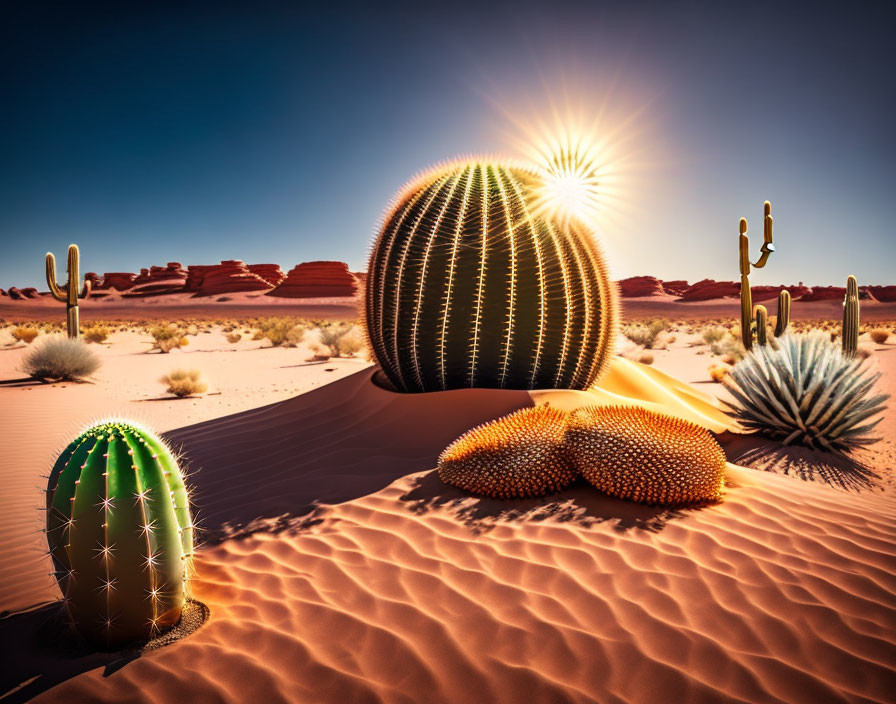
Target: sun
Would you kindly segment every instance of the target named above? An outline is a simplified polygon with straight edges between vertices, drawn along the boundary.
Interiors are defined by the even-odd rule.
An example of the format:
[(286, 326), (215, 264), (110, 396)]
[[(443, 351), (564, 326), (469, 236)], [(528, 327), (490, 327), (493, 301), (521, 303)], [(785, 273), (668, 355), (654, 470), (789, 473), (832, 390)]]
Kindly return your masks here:
[(534, 210), (541, 215), (565, 222), (572, 218), (593, 226), (598, 224), (610, 198), (611, 160), (605, 147), (590, 135), (568, 130), (559, 130), (553, 134), (541, 136), (530, 145), (528, 156), (535, 165), (540, 177), (540, 183), (535, 189), (533, 199)]

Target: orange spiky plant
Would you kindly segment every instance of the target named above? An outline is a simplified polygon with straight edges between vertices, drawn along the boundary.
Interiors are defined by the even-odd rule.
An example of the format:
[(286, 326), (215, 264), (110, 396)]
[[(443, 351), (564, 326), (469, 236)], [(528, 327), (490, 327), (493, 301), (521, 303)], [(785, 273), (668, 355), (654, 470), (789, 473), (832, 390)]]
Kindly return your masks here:
[(540, 496), (557, 491), (569, 485), (577, 476), (562, 447), (567, 413), (544, 405), (520, 410), (502, 418), (481, 425), (467, 432), (444, 450), (438, 460), (438, 474), (444, 482), (474, 494), (495, 498), (518, 498)]
[(591, 406), (576, 410), (569, 416), (566, 443), (567, 452), (576, 469), (595, 487), (610, 495), (643, 503), (674, 506), (713, 501), (721, 498), (726, 460), (724, 451), (707, 430), (685, 420), (638, 407), (605, 407)]

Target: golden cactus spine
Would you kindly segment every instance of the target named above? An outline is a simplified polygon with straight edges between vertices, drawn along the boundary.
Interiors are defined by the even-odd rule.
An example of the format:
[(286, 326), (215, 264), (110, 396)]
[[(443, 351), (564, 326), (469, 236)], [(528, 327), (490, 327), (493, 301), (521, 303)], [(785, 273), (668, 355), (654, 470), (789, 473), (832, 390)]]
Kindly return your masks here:
[(751, 294), (749, 276), (751, 268), (764, 268), (771, 253), (775, 251), (773, 240), (773, 218), (771, 214), (771, 206), (769, 201), (765, 201), (763, 222), (764, 240), (760, 253), (759, 259), (751, 265), (749, 257), (749, 241), (747, 235), (747, 219), (741, 218), (739, 222), (739, 262), (741, 278), (741, 333), (744, 346), (747, 350), (751, 349), (753, 342), (752, 326), (754, 313)]
[(388, 379), (401, 391), (419, 392), (469, 387), (502, 388), (590, 388), (610, 360), (617, 318), (615, 289), (591, 230), (577, 221), (561, 223), (538, 212), (533, 194), (541, 181), (535, 172), (494, 162), (473, 160), (446, 165), (413, 182), (402, 193), (385, 220), (371, 254), (366, 292), (365, 321), (371, 348)]
[(850, 274), (847, 280), (847, 285), (843, 307), (842, 348), (844, 354), (851, 356), (856, 353), (858, 345), (860, 308), (858, 287), (856, 278)]
[(785, 333), (789, 325), (790, 319), (791, 295), (786, 289), (779, 292), (777, 306), (777, 315), (775, 331), (774, 333), (775, 337), (779, 337)]
[(61, 286), (57, 284), (55, 258), (53, 254), (48, 252), (46, 256), (46, 278), (51, 294), (56, 300), (67, 303), (67, 330), (69, 338), (77, 339), (80, 334), (78, 299), (89, 297), (91, 286), (90, 281), (85, 279), (82, 290), (78, 293), (79, 267), (79, 250), (76, 244), (71, 244), (68, 249), (67, 271), (68, 279), (66, 283)]
[(767, 345), (767, 319), (768, 321), (767, 309), (761, 305), (757, 305), (755, 309), (756, 336), (756, 340), (759, 345)]

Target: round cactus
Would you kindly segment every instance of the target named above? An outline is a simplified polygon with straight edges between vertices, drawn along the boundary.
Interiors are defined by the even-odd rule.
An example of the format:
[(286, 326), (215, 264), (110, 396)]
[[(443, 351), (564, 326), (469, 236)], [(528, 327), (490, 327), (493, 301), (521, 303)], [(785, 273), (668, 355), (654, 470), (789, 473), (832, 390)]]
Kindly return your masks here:
[(707, 430), (685, 420), (637, 407), (605, 407), (592, 406), (576, 410), (569, 417), (566, 438), (566, 448), (573, 464), (586, 480), (604, 493), (621, 498), (644, 503), (675, 506), (719, 500), (723, 486), (726, 457), (723, 450)]
[(152, 433), (125, 422), (105, 422), (89, 428), (68, 445), (54, 465), (47, 485), (47, 539), (57, 578), (72, 622), (84, 638), (109, 647), (153, 637), (177, 622), (184, 604), (194, 540), (187, 493), (178, 464), (162, 441)]
[(467, 432), (444, 450), (438, 460), (438, 474), (444, 482), (474, 494), (495, 498), (534, 497), (560, 490), (570, 484), (577, 476), (564, 452), (563, 443), (566, 415), (563, 411), (545, 406), (538, 406), (520, 410), (502, 418), (481, 425)]
[(386, 217), (370, 257), (366, 294), (365, 320), (372, 351), (390, 381), (401, 391), (428, 391), (469, 387), (510, 388), (588, 388), (598, 379), (610, 357), (617, 317), (616, 292), (592, 232), (577, 220), (559, 221), (538, 213), (533, 196), (541, 178), (534, 172), (493, 162), (475, 161), (446, 165), (409, 184)]

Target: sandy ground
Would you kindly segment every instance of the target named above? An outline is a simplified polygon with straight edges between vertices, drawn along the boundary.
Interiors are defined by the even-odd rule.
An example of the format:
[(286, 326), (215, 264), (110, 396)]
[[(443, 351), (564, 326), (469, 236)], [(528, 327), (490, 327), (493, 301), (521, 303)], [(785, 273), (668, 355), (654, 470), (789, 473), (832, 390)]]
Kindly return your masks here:
[[(216, 331), (192, 337), (190, 346), (167, 355), (146, 352), (148, 337), (118, 332), (99, 351), (105, 363), (91, 383), (40, 385), (18, 380), (22, 348), (0, 350), (1, 493), (0, 644), (5, 654), (0, 693), (6, 700), (193, 701), (454, 702), (893, 701), (896, 655), (896, 502), (886, 490), (892, 467), (896, 420), (890, 412), (881, 427), (886, 439), (868, 461), (881, 479), (837, 488), (813, 471), (787, 476), (730, 465), (725, 501), (699, 510), (665, 511), (601, 497), (583, 483), (543, 501), (496, 502), (468, 498), (442, 484), (431, 470), (441, 449), (464, 430), (483, 421), (531, 404), (634, 403), (687, 417), (720, 434), (730, 458), (752, 450), (725, 430), (730, 426), (715, 398), (724, 392), (707, 378), (710, 359), (686, 335), (655, 355), (652, 367), (619, 358), (594, 393), (471, 390), (411, 396), (395, 395), (372, 385), (366, 362), (357, 358), (308, 363), (309, 349), (262, 349), (252, 340), (231, 345)], [(198, 553), (194, 595), (211, 609), (211, 619), (198, 632), (171, 646), (143, 654), (72, 652), (57, 644), (54, 600), (58, 598), (40, 532), (41, 474), (77, 426), (110, 413), (133, 416), (165, 432), (189, 465), (204, 545)], [(165, 400), (157, 377), (176, 367), (202, 369), (210, 392), (195, 400)], [(896, 390), (895, 344), (875, 353), (886, 389)]]

